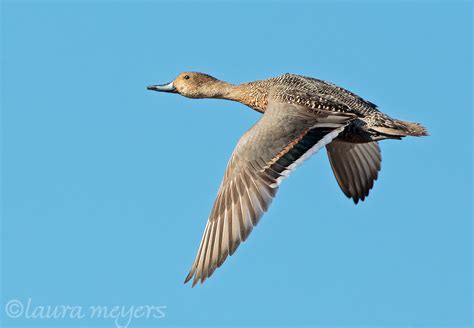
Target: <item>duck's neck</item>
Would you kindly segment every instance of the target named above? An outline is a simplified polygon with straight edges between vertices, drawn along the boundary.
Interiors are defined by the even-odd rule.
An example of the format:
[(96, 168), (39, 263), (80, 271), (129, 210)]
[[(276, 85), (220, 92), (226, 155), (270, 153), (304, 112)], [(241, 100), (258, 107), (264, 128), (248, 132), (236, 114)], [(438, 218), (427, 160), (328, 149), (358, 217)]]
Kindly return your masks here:
[(222, 81), (216, 81), (216, 85), (213, 89), (218, 91), (210, 98), (226, 99), (239, 102), (255, 110), (263, 113), (267, 106), (267, 92), (264, 88), (260, 88), (257, 82), (244, 83), (239, 85), (235, 85)]

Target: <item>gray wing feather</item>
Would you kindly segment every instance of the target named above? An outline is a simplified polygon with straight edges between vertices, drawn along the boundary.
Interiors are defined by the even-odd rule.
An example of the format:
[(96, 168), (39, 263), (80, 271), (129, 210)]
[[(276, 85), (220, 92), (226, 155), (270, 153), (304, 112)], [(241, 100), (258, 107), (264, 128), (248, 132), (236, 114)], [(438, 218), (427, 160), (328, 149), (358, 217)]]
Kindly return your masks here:
[(269, 104), (267, 110), (259, 121), (241, 137), (229, 161), (217, 196), (206, 226), (195, 260), (185, 282), (194, 277), (193, 286), (199, 281), (204, 282), (237, 248), (248, 236), (261, 217), (268, 209), (281, 181), (304, 160), (335, 138), (355, 116), (351, 114), (316, 111), (309, 111), (306, 107), (275, 102)]
[(326, 146), (329, 160), (338, 184), (346, 196), (352, 199), (357, 204), (359, 200), (364, 200), (369, 194), (370, 189), (372, 188), (381, 168), (381, 152), (377, 142), (361, 143), (349, 143), (338, 140), (334, 140)]

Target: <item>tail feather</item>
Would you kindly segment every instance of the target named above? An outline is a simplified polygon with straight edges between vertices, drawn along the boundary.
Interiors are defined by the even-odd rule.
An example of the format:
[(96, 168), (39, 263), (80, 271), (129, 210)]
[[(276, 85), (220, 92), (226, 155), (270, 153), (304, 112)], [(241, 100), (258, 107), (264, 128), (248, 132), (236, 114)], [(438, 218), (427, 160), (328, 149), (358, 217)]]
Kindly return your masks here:
[(393, 136), (397, 136), (401, 137), (406, 136), (418, 136), (416, 137), (424, 136), (428, 136), (428, 132), (426, 128), (421, 125), (422, 124), (412, 122), (397, 120), (393, 120), (382, 125), (383, 126), (378, 126), (372, 127), (372, 129), (382, 134)]

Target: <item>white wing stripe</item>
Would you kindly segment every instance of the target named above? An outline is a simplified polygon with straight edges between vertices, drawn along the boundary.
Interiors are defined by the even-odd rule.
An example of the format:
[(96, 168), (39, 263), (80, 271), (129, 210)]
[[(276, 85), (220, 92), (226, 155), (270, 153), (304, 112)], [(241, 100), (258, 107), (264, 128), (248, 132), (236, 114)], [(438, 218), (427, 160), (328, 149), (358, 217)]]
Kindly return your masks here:
[[(314, 154), (322, 148), (328, 144), (335, 138), (345, 129), (345, 125), (334, 130), (327, 134), (319, 141), (299, 158), (293, 163), (285, 170), (281, 174), (281, 176), (277, 178), (275, 183), (270, 186), (273, 188), (279, 186), (284, 179), (288, 177), (291, 172), (292, 172), (300, 165), (306, 160), (310, 158)], [(312, 128), (319, 126), (317, 125)]]

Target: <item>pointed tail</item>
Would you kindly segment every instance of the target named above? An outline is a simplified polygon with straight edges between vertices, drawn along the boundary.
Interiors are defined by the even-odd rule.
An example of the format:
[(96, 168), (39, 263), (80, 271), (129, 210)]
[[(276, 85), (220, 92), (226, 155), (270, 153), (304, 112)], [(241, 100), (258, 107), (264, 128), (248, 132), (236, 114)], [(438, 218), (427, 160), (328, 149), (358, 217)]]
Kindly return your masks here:
[(421, 124), (412, 122), (397, 120), (393, 119), (380, 126), (371, 127), (372, 129), (382, 134), (393, 136), (401, 137), (408, 136), (418, 136), (416, 137), (424, 136), (429, 136), (427, 129), (423, 126)]

